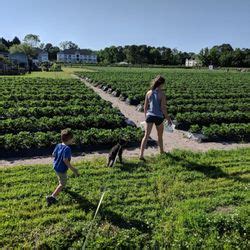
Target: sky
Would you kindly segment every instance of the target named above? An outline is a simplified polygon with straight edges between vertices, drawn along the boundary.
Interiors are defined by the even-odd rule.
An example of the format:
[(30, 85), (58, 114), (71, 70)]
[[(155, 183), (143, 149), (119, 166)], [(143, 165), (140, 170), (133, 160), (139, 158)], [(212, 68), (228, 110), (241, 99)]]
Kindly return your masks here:
[(22, 39), (25, 35), (30, 33), (38, 35), (43, 43), (49, 42), (56, 46), (62, 41), (72, 41), (82, 48), (88, 48), (96, 50), (104, 48), (112, 45), (121, 46), (135, 44), (139, 45), (144, 44), (152, 46), (163, 46), (189, 52), (199, 52), (201, 48), (208, 47), (224, 43), (229, 43), (235, 48), (250, 48), (250, 0), (69, 0), (13, 0), (9, 1), (1, 1), (0, 10), (0, 36), (11, 40), (15, 35)]

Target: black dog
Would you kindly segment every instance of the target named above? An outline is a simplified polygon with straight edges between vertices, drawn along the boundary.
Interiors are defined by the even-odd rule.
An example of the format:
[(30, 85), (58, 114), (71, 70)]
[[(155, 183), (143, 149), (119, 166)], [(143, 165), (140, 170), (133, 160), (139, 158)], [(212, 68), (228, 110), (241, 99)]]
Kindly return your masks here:
[(109, 153), (107, 165), (108, 167), (112, 167), (116, 160), (117, 156), (119, 157), (119, 160), (121, 164), (123, 163), (122, 158), (123, 151), (125, 146), (126, 146), (127, 142), (125, 140), (121, 139), (114, 147), (113, 146)]

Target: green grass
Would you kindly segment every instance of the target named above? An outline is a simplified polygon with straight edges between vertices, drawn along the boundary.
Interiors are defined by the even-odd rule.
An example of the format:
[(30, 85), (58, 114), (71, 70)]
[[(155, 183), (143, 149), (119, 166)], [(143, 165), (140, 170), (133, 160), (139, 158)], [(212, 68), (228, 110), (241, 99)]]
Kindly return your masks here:
[(106, 185), (108, 191), (105, 195), (103, 203), (88, 242), (88, 249), (119, 249), (123, 248), (138, 249), (142, 248), (153, 249), (159, 249), (163, 247), (170, 249), (247, 249), (249, 226), (247, 219), (249, 215), (249, 197), (248, 186), (250, 174), (250, 148), (228, 151), (210, 151), (206, 153), (194, 153), (178, 150), (163, 156), (148, 158), (147, 164), (141, 163), (135, 159), (130, 159), (122, 166), (118, 164), (112, 171), (105, 167), (105, 161), (102, 157), (91, 161), (85, 161), (77, 165), (80, 171), (81, 177), (73, 178), (70, 172), (69, 189), (60, 194), (58, 204), (48, 208), (45, 203), (45, 196), (53, 190), (57, 183), (56, 178), (51, 166), (21, 166), (1, 169), (1, 214), (0, 245), (1, 249), (20, 248), (33, 248), (42, 249), (55, 248), (59, 249), (72, 247), (77, 249), (81, 247), (83, 243), (100, 197), (100, 187)]
[[(95, 69), (87, 68), (82, 68), (66, 67), (62, 67), (62, 71), (58, 72), (49, 72), (43, 71), (37, 72), (33, 72), (30, 74), (26, 74), (19, 77), (41, 77), (45, 78), (62, 79), (70, 79), (74, 77), (73, 74), (76, 71), (85, 72), (89, 72), (94, 70)], [(8, 76), (0, 76), (1, 77), (10, 77)]]

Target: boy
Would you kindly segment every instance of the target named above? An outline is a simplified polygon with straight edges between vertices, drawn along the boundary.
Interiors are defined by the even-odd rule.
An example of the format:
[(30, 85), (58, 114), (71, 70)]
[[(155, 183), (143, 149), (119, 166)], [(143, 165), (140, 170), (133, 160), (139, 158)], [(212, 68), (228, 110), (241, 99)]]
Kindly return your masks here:
[(46, 199), (48, 205), (50, 205), (56, 202), (56, 197), (62, 190), (66, 185), (67, 181), (67, 171), (69, 167), (72, 170), (76, 176), (79, 176), (78, 170), (72, 166), (70, 162), (71, 158), (71, 150), (69, 146), (70, 145), (71, 145), (73, 140), (73, 136), (72, 132), (68, 129), (65, 129), (61, 131), (61, 139), (62, 143), (57, 144), (52, 154), (54, 158), (53, 167), (55, 171), (59, 181), (59, 184), (54, 191), (51, 196), (47, 196)]

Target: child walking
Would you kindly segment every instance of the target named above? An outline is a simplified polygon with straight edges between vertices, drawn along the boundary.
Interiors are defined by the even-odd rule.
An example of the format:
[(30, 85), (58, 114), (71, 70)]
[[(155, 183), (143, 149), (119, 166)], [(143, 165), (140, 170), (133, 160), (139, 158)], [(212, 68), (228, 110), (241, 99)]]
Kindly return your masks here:
[(57, 202), (56, 198), (57, 196), (62, 190), (66, 185), (67, 181), (67, 169), (71, 169), (76, 176), (79, 176), (78, 170), (72, 166), (70, 162), (71, 160), (71, 150), (69, 146), (70, 145), (71, 145), (73, 140), (73, 136), (72, 132), (68, 129), (65, 129), (61, 131), (61, 139), (62, 143), (57, 144), (52, 154), (54, 158), (53, 165), (53, 167), (57, 176), (59, 183), (58, 185), (52, 194), (52, 195), (46, 197), (47, 204), (50, 206), (52, 204)]

